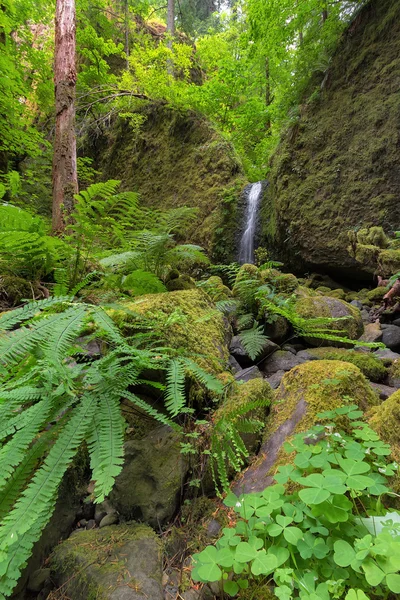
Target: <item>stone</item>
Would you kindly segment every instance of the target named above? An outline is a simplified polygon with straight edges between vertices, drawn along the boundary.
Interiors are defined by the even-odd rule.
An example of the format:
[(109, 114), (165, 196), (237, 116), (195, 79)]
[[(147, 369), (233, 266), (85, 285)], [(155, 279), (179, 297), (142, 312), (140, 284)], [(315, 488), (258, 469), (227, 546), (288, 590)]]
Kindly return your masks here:
[(390, 363), (396, 360), (400, 359), (400, 354), (393, 351), (387, 348), (383, 348), (385, 349), (379, 349), (373, 352), (373, 354), (382, 360), (386, 363)]
[(361, 301), (357, 300), (353, 300), (349, 303), (353, 306), (354, 306), (361, 311), (363, 309), (363, 305)]
[(290, 325), (288, 321), (283, 316), (279, 316), (271, 323), (267, 323), (265, 326), (265, 334), (274, 342), (278, 344), (282, 343), (289, 337)]
[(392, 387), (385, 385), (377, 383), (371, 383), (371, 387), (379, 394), (380, 399), (384, 401), (388, 399), (391, 395), (397, 391), (396, 387)]
[(360, 336), (359, 340), (365, 342), (381, 342), (383, 334), (380, 323), (378, 321), (373, 323), (366, 323), (364, 326), (364, 333)]
[(269, 376), (279, 371), (289, 371), (296, 366), (303, 363), (305, 361), (299, 355), (295, 355), (288, 351), (280, 350), (276, 352), (271, 357), (265, 360), (261, 364), (261, 369), (265, 375)]
[(242, 370), (242, 368), (236, 359), (233, 355), (230, 355), (228, 361), (228, 365), (231, 371), (235, 374), (240, 371)]
[(95, 515), (95, 519), (96, 525), (99, 525), (102, 520), (107, 514), (107, 512), (103, 510), (99, 511), (96, 511)]
[(118, 523), (119, 521), (119, 517), (116, 511), (114, 511), (104, 516), (102, 520), (101, 520), (99, 524), (99, 528), (102, 528), (110, 525), (114, 525)]
[(246, 369), (242, 369), (238, 372), (235, 374), (235, 378), (237, 381), (241, 381), (246, 382), (252, 379), (262, 378), (262, 373), (258, 367), (254, 365), (254, 366), (249, 367)]
[(391, 323), (394, 325), (400, 327), (400, 318), (398, 318), (396, 319)]
[(221, 530), (221, 526), (219, 522), (214, 519), (211, 519), (207, 527), (207, 537), (212, 538), (217, 538)]
[[(243, 345), (239, 335), (237, 335), (232, 338), (231, 343), (229, 349), (230, 352), (242, 367), (242, 368), (246, 368), (253, 365), (254, 361), (249, 357)], [(261, 360), (274, 352), (279, 349), (279, 346), (273, 342), (268, 339), (265, 344), (263, 349), (257, 357), (257, 361)]]
[(169, 520), (176, 511), (182, 484), (188, 471), (188, 460), (180, 451), (180, 435), (167, 426), (157, 428), (140, 440), (133, 440), (125, 442), (125, 460), (122, 472), (118, 476), (110, 496), (111, 503), (121, 516), (126, 519), (136, 519), (157, 527)]
[(293, 346), (289, 344), (286, 344), (282, 346), (282, 350), (288, 351), (291, 352), (296, 355), (297, 353), (297, 349)]
[(397, 389), (400, 388), (400, 360), (395, 360), (391, 365), (389, 368), (388, 379), (388, 381), (389, 385)]
[[(393, 459), (400, 463), (400, 390), (396, 390), (388, 399), (379, 406), (372, 408), (369, 413), (369, 425), (379, 434), (380, 438), (391, 446)], [(398, 479), (397, 477), (397, 488), (399, 488)], [(398, 494), (400, 489), (395, 490)]]
[[(340, 331), (340, 336), (348, 338), (352, 340), (358, 339), (362, 334), (364, 330), (364, 326), (360, 312), (357, 308), (340, 299), (317, 295), (311, 295), (309, 291), (305, 288), (299, 288), (297, 294), (296, 311), (300, 317), (305, 319), (319, 317), (325, 317), (335, 319), (326, 325), (326, 329)], [(309, 337), (307, 340), (312, 346), (321, 346), (321, 339)], [(323, 340), (325, 345), (341, 347), (343, 343), (339, 341), (329, 341)]]
[(98, 598), (102, 600), (163, 600), (162, 577), (162, 550), (161, 543), (152, 529), (145, 525), (134, 523), (127, 523), (123, 525), (106, 527), (85, 532), (78, 536), (74, 536), (57, 546), (51, 557), (51, 567), (54, 578), (58, 586), (62, 586), (65, 595), (76, 600), (87, 600), (91, 598)]
[(298, 353), (297, 356), (309, 360), (338, 360), (351, 363), (358, 367), (365, 376), (372, 381), (379, 382), (383, 380), (387, 375), (387, 371), (381, 360), (369, 352), (362, 352), (343, 348), (323, 347), (318, 348), (314, 348)]
[(286, 371), (282, 370), (280, 370), (275, 373), (266, 379), (267, 383), (268, 382), (272, 389), (274, 389), (274, 390), (278, 388), (284, 375), (285, 375)]
[(382, 342), (390, 349), (396, 352), (396, 351), (400, 350), (400, 327), (393, 325), (388, 325), (384, 330), (383, 328)]
[(51, 572), (51, 568), (41, 568), (43, 569), (38, 569), (32, 573), (29, 577), (27, 587), (28, 591), (37, 593), (41, 591), (45, 585), (46, 581), (50, 578)]
[(360, 311), (360, 312), (362, 320), (364, 322), (364, 326), (365, 328), (365, 323), (370, 323), (370, 315), (369, 311), (364, 308)]
[(86, 530), (88, 530), (92, 529), (96, 527), (96, 523), (94, 519), (90, 519), (87, 523), (86, 526)]
[(317, 422), (317, 414), (325, 410), (340, 407), (347, 401), (342, 399), (347, 396), (364, 411), (378, 404), (379, 398), (359, 369), (355, 366), (347, 362), (316, 360), (297, 366), (284, 376), (277, 392), (267, 420), (264, 440), (258, 457), (233, 486), (233, 491), (237, 494), (262, 491), (271, 484), (278, 465), (290, 463), (290, 458), (282, 446), (294, 434), (306, 431)]

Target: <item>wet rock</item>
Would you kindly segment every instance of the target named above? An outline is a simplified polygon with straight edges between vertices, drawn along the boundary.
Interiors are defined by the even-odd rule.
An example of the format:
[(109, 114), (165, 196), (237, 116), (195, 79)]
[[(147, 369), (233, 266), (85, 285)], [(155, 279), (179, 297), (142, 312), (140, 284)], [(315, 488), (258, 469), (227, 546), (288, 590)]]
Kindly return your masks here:
[[(371, 322), (370, 321), (370, 315), (369, 311), (364, 308), (360, 311), (360, 312), (362, 320), (365, 323), (363, 324)], [(365, 328), (365, 325), (364, 326)]]
[[(245, 368), (253, 365), (254, 361), (249, 357), (241, 341), (240, 336), (237, 335), (233, 337), (229, 348), (230, 352), (242, 367)], [(269, 340), (267, 340), (262, 351), (261, 351), (259, 356), (257, 356), (257, 360), (260, 360), (264, 357), (268, 356), (274, 352), (274, 351), (279, 349), (279, 346), (273, 342)]]
[(297, 354), (297, 349), (293, 346), (289, 344), (286, 344), (282, 346), (282, 350), (292, 352), (290, 353)]
[(387, 400), (391, 395), (397, 391), (396, 387), (392, 387), (385, 385), (377, 383), (371, 383), (371, 385), (376, 392), (378, 393), (381, 400)]
[(237, 381), (241, 381), (246, 382), (253, 379), (259, 378), (263, 377), (261, 372), (257, 366), (252, 366), (246, 369), (242, 369), (235, 374), (235, 378)]
[(390, 350), (396, 351), (400, 350), (400, 327), (393, 325), (387, 325), (387, 327), (383, 328), (382, 341)]
[(379, 349), (373, 352), (373, 354), (385, 362), (389, 363), (394, 361), (400, 359), (400, 354), (397, 353), (387, 348), (383, 349)]
[(361, 311), (363, 309), (363, 305), (361, 301), (357, 300), (353, 300), (349, 303), (353, 306), (354, 306)]
[(188, 469), (187, 457), (180, 453), (180, 436), (167, 426), (163, 426), (154, 430), (141, 440), (132, 440), (125, 443), (125, 462), (122, 472), (117, 478), (110, 499), (111, 503), (121, 516), (127, 519), (135, 518), (156, 527), (170, 519), (177, 508), (182, 484)]
[(242, 370), (242, 368), (238, 362), (233, 355), (230, 355), (228, 361), (228, 365), (231, 371), (235, 374), (238, 372)]
[(369, 323), (365, 324), (364, 328), (364, 332), (359, 339), (360, 341), (369, 342), (381, 342), (383, 334), (379, 321), (374, 323)]
[(284, 375), (285, 375), (286, 371), (282, 370), (280, 370), (275, 373), (266, 379), (267, 383), (268, 382), (272, 389), (277, 389), (279, 386)]
[(394, 325), (400, 327), (400, 318), (398, 318), (396, 319), (391, 323)]
[(33, 572), (29, 577), (27, 587), (28, 591), (37, 593), (41, 591), (45, 585), (46, 581), (50, 578), (51, 571), (50, 568), (42, 568), (44, 569), (39, 569)]
[(296, 366), (303, 363), (305, 361), (299, 355), (295, 355), (288, 351), (279, 350), (273, 354), (270, 358), (266, 359), (261, 365), (261, 369), (265, 375), (269, 376), (279, 371), (289, 371)]
[(58, 586), (63, 586), (63, 591), (67, 596), (76, 600), (86, 600), (90, 598), (101, 598), (105, 600), (163, 600), (162, 577), (162, 556), (161, 543), (152, 529), (144, 525), (132, 523), (87, 531), (79, 535), (71, 537), (56, 548), (51, 558), (51, 568)]
[(392, 386), (397, 389), (400, 388), (400, 360), (395, 360), (392, 364), (389, 369), (388, 380), (390, 386)]
[(86, 526), (86, 530), (90, 530), (95, 528), (96, 527), (96, 523), (94, 519), (90, 519), (87, 523)]
[[(236, 494), (261, 491), (273, 483), (273, 476), (279, 464), (287, 464), (290, 459), (283, 448), (284, 442), (294, 434), (307, 430), (316, 423), (318, 412), (343, 406), (345, 396), (350, 396), (353, 402), (365, 410), (380, 403), (378, 397), (358, 368), (352, 364), (339, 361), (318, 360), (299, 365), (284, 375), (266, 422), (265, 440), (260, 450), (259, 459), (254, 462), (234, 485), (233, 490)], [(333, 379), (336, 385), (331, 385)]]
[(219, 534), (221, 530), (221, 526), (219, 522), (214, 519), (212, 519), (209, 523), (207, 529), (207, 537), (212, 538), (218, 537)]
[(99, 526), (101, 528), (111, 525), (116, 525), (119, 521), (119, 517), (116, 511), (108, 514), (104, 516), (102, 520), (100, 521)]

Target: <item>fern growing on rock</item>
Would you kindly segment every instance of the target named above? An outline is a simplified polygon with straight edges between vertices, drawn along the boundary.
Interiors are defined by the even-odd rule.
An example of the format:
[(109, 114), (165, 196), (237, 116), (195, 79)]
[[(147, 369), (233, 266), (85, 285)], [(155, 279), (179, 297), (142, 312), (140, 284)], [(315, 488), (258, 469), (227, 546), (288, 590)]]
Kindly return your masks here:
[[(194, 362), (156, 345), (157, 340), (153, 341), (154, 349), (141, 349), (141, 334), (125, 340), (117, 327), (102, 308), (73, 302), (70, 297), (58, 297), (32, 303), (0, 316), (0, 538), (0, 598), (10, 596), (37, 540), (51, 516), (56, 502), (58, 486), (82, 443), (86, 441), (89, 452), (92, 477), (95, 481), (94, 496), (96, 502), (101, 502), (110, 492), (123, 464), (123, 446), (125, 426), (119, 402), (124, 399), (159, 422), (181, 430), (174, 418), (184, 411), (186, 402), (184, 388), (186, 373), (217, 393), (222, 392), (222, 386)], [(85, 347), (79, 335), (89, 327), (96, 339), (103, 340), (106, 352), (87, 361), (74, 358), (85, 354)], [(142, 383), (165, 389), (164, 407), (152, 406), (137, 395), (134, 388)], [(142, 379), (143, 370), (167, 372), (166, 385)]]

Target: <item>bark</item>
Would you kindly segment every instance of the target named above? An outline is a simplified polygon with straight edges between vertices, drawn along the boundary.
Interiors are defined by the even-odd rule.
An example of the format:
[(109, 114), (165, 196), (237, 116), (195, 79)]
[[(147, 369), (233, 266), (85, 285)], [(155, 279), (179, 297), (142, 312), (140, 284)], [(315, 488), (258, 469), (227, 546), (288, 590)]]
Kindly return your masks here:
[(76, 41), (75, 0), (56, 0), (55, 41), (55, 56), (54, 73), (56, 117), (53, 165), (53, 233), (63, 232), (74, 205), (74, 196), (78, 191), (76, 151), (75, 122), (76, 63), (75, 51)]
[(175, 31), (175, 0), (168, 0), (167, 13), (167, 34), (168, 32), (170, 38), (168, 41), (168, 47), (172, 49), (172, 39), (174, 35)]

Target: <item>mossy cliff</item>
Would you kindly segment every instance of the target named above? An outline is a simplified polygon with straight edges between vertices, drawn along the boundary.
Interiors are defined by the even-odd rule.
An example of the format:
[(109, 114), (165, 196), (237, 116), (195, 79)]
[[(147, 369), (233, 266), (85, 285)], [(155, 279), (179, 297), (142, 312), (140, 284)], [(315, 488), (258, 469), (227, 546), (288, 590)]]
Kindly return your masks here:
[[(372, 0), (361, 10), (344, 35), (328, 70), (320, 81), (314, 81), (300, 108), (300, 116), (297, 123), (290, 128), (272, 160), (269, 186), (263, 206), (264, 239), (279, 258), (295, 269), (311, 267), (342, 275), (360, 273), (360, 263), (349, 248), (349, 232), (381, 225), (387, 234), (400, 228), (400, 172), (398, 164), (398, 154), (400, 118), (400, 96), (398, 92), (400, 73), (400, 3), (396, 0)], [(371, 273), (377, 265), (363, 265), (365, 272)]]
[[(184, 206), (199, 207), (198, 218), (193, 227), (187, 234), (191, 242), (198, 243), (215, 253), (218, 258), (233, 256), (237, 223), (235, 213), (240, 193), (246, 182), (238, 159), (231, 145), (217, 133), (206, 119), (193, 111), (178, 111), (159, 102), (145, 102), (135, 110), (142, 122), (140, 127), (132, 127), (128, 119), (120, 118), (115, 121), (104, 135), (86, 142), (84, 152), (95, 158), (96, 167), (102, 172), (103, 179), (122, 179), (122, 188), (140, 192), (142, 204), (159, 209)], [(221, 233), (224, 238), (222, 247)]]

